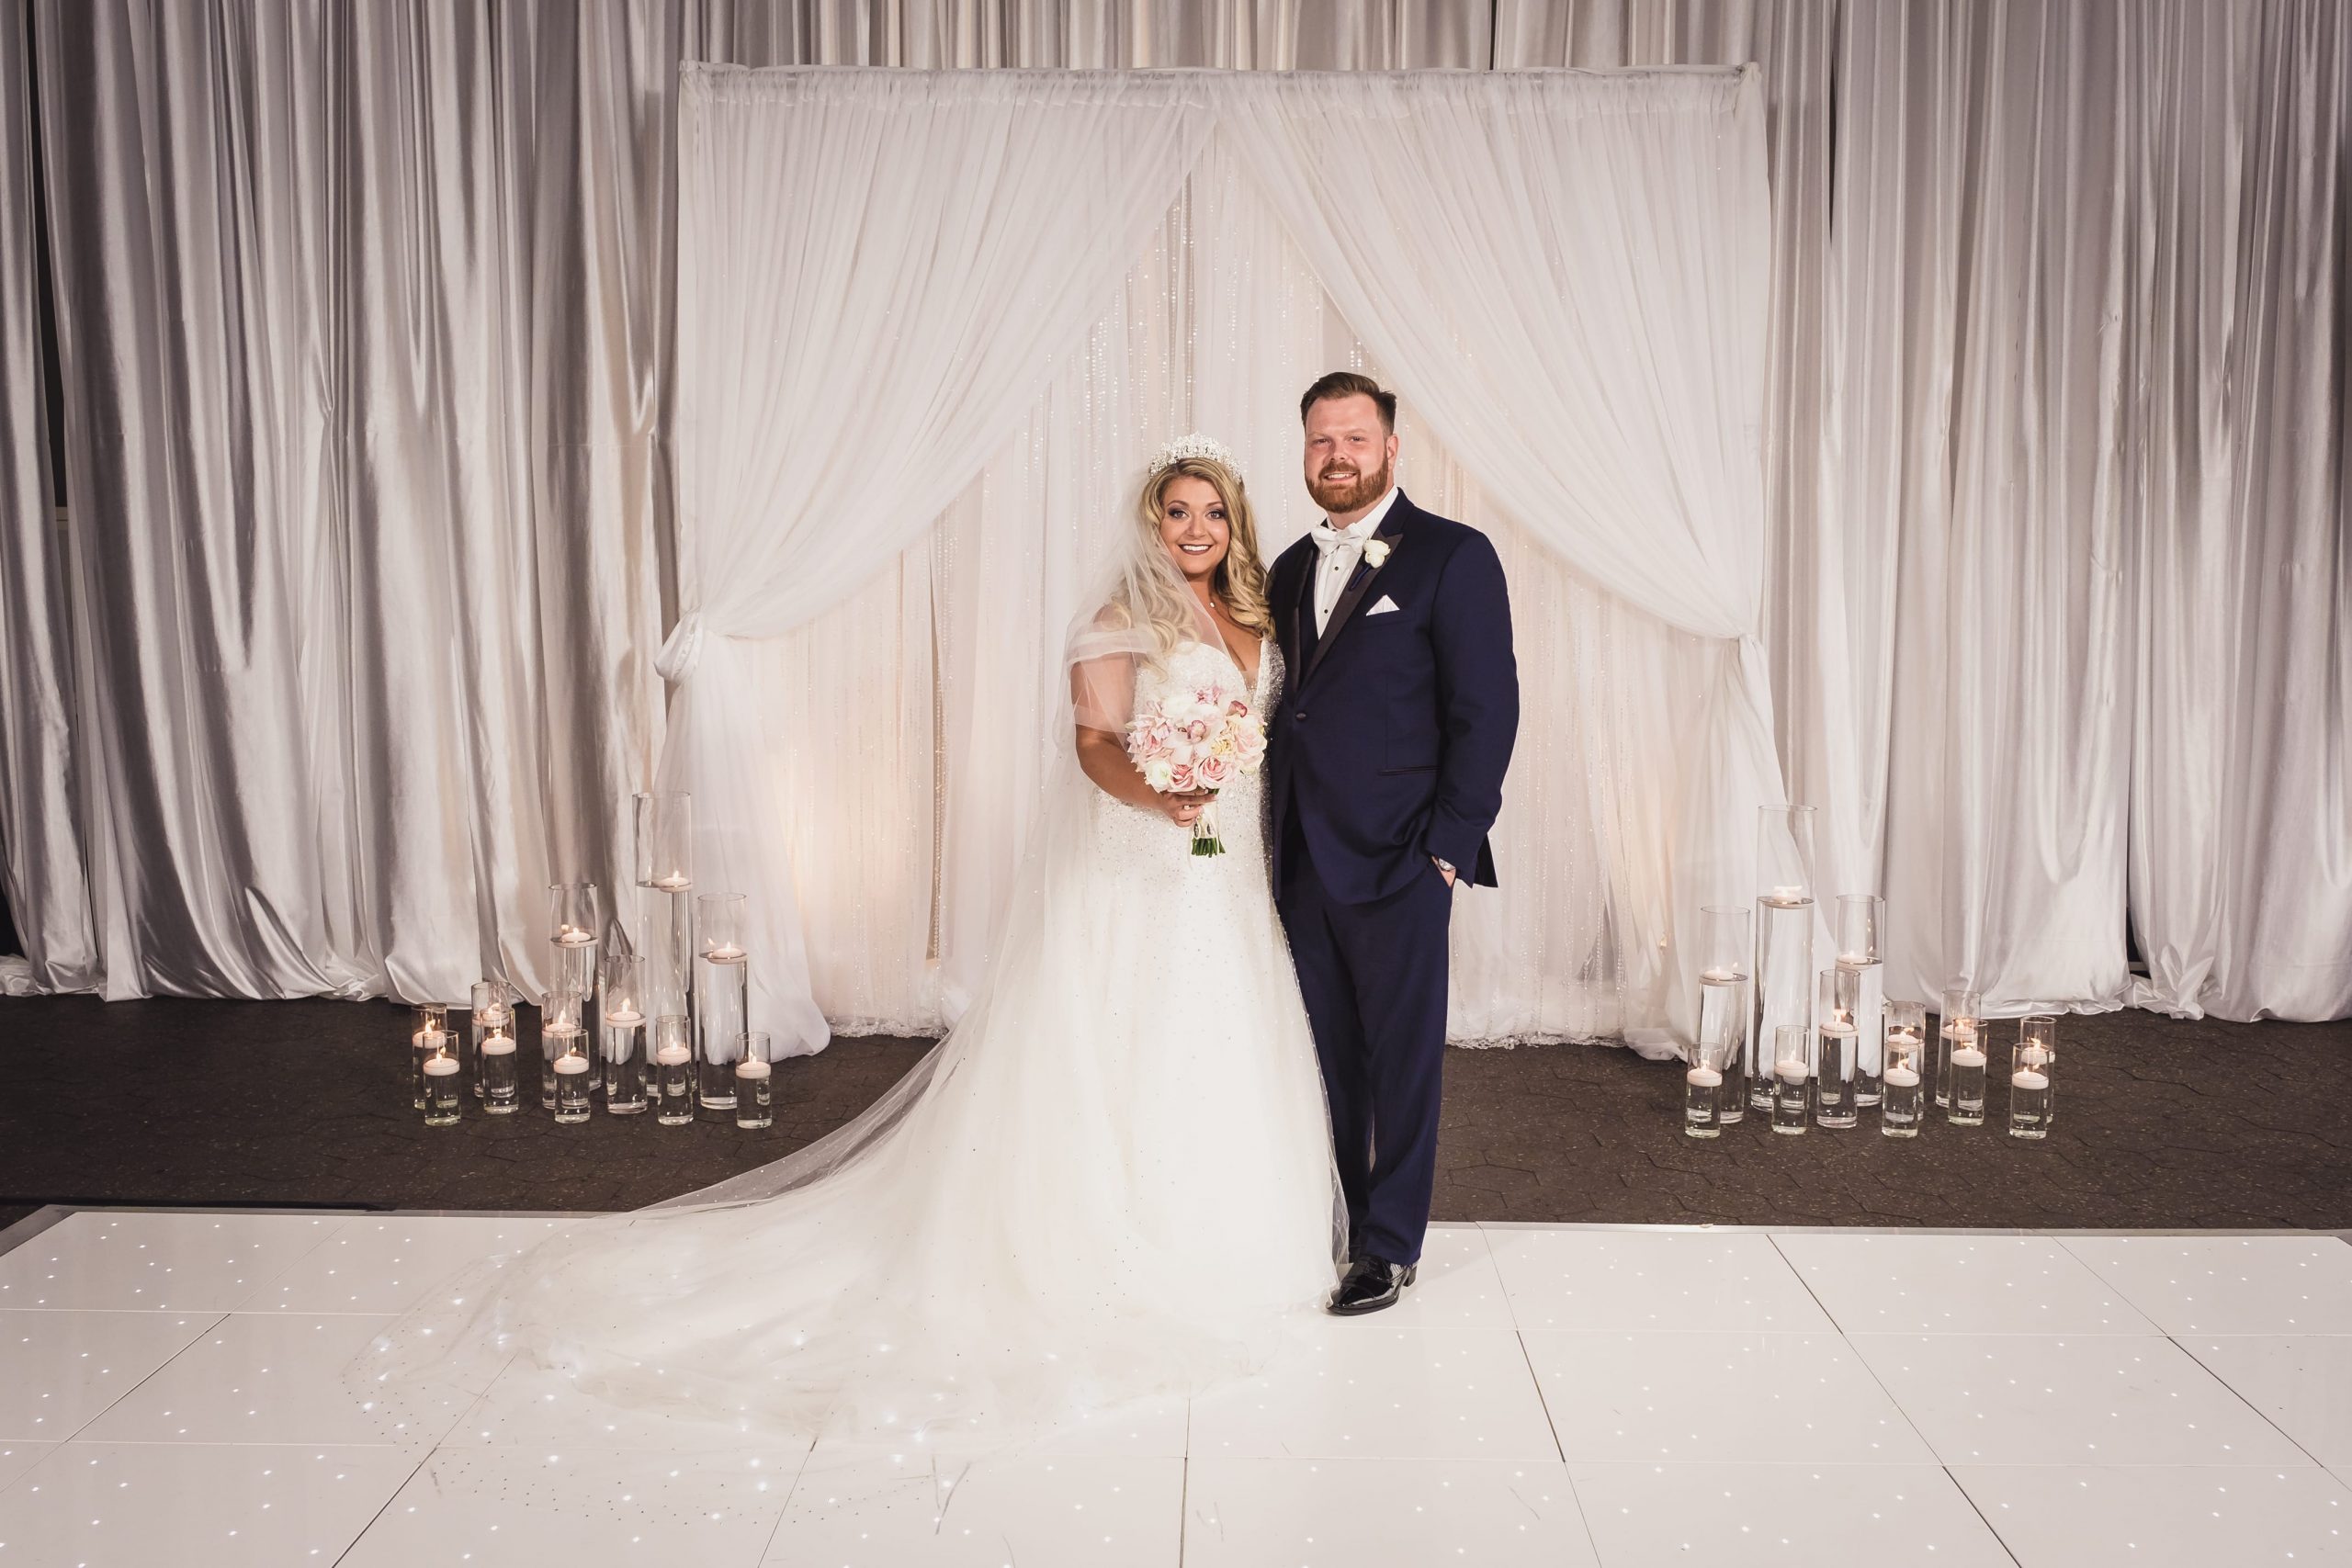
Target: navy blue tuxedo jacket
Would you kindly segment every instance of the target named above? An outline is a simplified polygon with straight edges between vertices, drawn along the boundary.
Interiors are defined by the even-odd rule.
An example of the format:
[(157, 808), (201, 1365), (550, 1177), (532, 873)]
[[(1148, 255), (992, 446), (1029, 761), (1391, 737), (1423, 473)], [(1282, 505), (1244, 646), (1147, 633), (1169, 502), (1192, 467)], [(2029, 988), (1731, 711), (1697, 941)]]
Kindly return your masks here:
[[(1310, 536), (1282, 553), (1272, 569), (1269, 592), (1287, 670), (1285, 690), (1268, 724), (1276, 888), (1280, 890), (1291, 813), (1317, 875), (1334, 899), (1366, 904), (1399, 892), (1437, 856), (1481, 885), (1497, 883), (1487, 835), (1498, 814), (1518, 722), (1518, 682), (1505, 579), (1492, 542), (1473, 527), (1421, 511), (1400, 491), (1375, 535), (1391, 547), (1382, 566), (1360, 563), (1318, 637), (1310, 597), (1319, 558)], [(1372, 613), (1385, 599), (1396, 609)]]

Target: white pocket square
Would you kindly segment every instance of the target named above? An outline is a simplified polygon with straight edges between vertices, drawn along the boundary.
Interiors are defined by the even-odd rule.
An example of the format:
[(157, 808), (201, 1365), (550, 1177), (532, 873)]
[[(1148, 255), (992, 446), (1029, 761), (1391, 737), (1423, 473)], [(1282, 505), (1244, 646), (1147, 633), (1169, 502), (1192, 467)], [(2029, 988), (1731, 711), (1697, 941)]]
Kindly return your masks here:
[(1390, 597), (1384, 595), (1367, 613), (1367, 616), (1396, 612), (1399, 608)]

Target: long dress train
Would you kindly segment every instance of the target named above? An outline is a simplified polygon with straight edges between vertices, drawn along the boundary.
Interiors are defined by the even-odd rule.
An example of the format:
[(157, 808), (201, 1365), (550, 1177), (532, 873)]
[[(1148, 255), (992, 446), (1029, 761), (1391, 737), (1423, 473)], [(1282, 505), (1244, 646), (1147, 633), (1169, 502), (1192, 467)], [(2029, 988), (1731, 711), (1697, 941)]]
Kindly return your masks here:
[[(893, 1435), (1023, 1431), (1143, 1396), (1192, 1391), (1259, 1367), (1295, 1315), (1320, 1302), (1343, 1247), (1322, 1090), (1310, 1035), (1269, 889), (1261, 778), (1239, 775), (1217, 803), (1226, 854), (1194, 856), (1188, 830), (1087, 786), (1064, 807), (1060, 846), (1028, 869), (979, 997), (948, 1038), (858, 1122), (791, 1158), (696, 1196), (702, 1202), (592, 1220), (458, 1279), (381, 1337), (354, 1372), (385, 1407), (427, 1383), (477, 1392), (515, 1357), (558, 1371), (594, 1405), (663, 1411), (742, 1433)], [(1138, 705), (1173, 689), (1249, 690), (1225, 647), (1191, 641), (1133, 674)], [(1265, 641), (1252, 699), (1281, 691), (1279, 650)]]

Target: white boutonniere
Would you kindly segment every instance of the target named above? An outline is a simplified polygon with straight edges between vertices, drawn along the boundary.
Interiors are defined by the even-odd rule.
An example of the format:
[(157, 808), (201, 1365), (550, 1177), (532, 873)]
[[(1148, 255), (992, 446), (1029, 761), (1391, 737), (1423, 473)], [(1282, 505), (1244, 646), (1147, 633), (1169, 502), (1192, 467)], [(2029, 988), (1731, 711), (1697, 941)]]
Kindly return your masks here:
[(1365, 543), (1363, 553), (1364, 558), (1373, 569), (1377, 570), (1383, 566), (1391, 552), (1391, 546), (1387, 541), (1375, 536)]

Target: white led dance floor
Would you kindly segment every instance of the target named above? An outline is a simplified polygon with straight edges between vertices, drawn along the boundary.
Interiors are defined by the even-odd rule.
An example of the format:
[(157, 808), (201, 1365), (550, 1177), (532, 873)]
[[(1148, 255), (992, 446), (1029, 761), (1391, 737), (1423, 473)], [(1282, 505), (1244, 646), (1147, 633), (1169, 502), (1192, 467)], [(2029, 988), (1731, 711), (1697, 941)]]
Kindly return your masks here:
[(439, 1430), (387, 1435), (343, 1393), (339, 1369), (381, 1324), (467, 1260), (544, 1234), (560, 1220), (87, 1212), (72, 1215), (0, 1255), (0, 1567), (201, 1568), (609, 1565), (1272, 1568), (1573, 1565), (2218, 1565), (2352, 1562), (2352, 1247), (2333, 1236), (2068, 1235), (1441, 1227), (1408, 1305), (1375, 1318), (1318, 1325), (1313, 1345), (1261, 1381), (977, 1462), (856, 1447), (690, 1449), (651, 1417), (615, 1423), (593, 1449), (533, 1435), (565, 1391), (512, 1371)]

